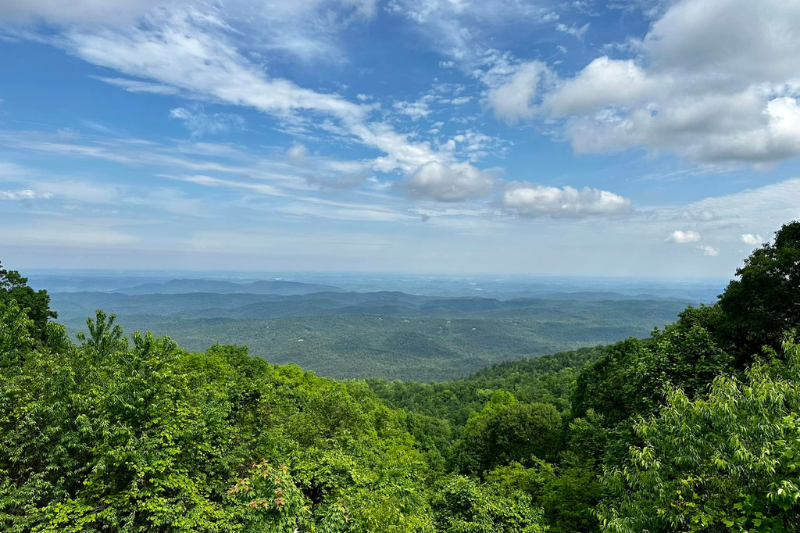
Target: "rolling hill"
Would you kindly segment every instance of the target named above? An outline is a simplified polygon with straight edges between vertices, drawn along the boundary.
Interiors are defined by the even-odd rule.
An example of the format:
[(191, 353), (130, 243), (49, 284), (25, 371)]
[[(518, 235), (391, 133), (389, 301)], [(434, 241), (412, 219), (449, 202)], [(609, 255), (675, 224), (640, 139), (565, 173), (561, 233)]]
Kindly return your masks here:
[(670, 323), (686, 305), (686, 301), (660, 300), (608, 300), (583, 298), (579, 300), (522, 298), (508, 300), (469, 297), (447, 298), (411, 295), (400, 292), (325, 292), (291, 296), (238, 293), (219, 294), (205, 293), (128, 295), (119, 293), (82, 293), (53, 293), (52, 305), (59, 313), (59, 319), (73, 333), (85, 329), (85, 320), (98, 308), (113, 310), (126, 331), (151, 330), (160, 335), (169, 335), (189, 350), (204, 350), (213, 343), (248, 344), (251, 354), (276, 363), (294, 363), (321, 375), (339, 378), (378, 378), (425, 381), (457, 379), (496, 363), (529, 358), (561, 351), (614, 342), (630, 336), (644, 337), (655, 327)]

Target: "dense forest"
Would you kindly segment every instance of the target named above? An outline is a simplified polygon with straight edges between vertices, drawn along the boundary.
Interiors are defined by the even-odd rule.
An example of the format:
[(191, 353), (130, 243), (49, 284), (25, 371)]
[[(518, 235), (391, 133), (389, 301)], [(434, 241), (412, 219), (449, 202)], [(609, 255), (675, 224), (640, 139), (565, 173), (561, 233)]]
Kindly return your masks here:
[(249, 355), (246, 347), (215, 345), (203, 353), (184, 351), (171, 339), (138, 332), (127, 338), (112, 316), (98, 310), (74, 343), (57, 321), (46, 292), (33, 290), (19, 273), (0, 269), (0, 529), (4, 532), (428, 532), (491, 533), (800, 531), (800, 347), (792, 338), (800, 322), (800, 221), (785, 225), (771, 242), (754, 251), (714, 305), (685, 308), (676, 322), (643, 339), (630, 338), (616, 344), (492, 366), (460, 381), (427, 384), (374, 379), (336, 381), (290, 365), (275, 365)]
[[(293, 363), (323, 376), (337, 378), (377, 378), (426, 381), (459, 379), (492, 364), (614, 342), (631, 336), (644, 337), (655, 327), (670, 324), (689, 302), (646, 295), (635, 297), (603, 292), (531, 298), (435, 297), (393, 291), (353, 292), (322, 292), (290, 295), (204, 292), (211, 290), (249, 290), (252, 285), (200, 280), (178, 280), (162, 285), (142, 285), (126, 290), (135, 294), (112, 292), (65, 292), (51, 294), (51, 307), (59, 312), (59, 320), (71, 335), (85, 329), (85, 320), (99, 308), (112, 310), (127, 329), (167, 334), (188, 351), (204, 351), (214, 344), (245, 344), (252, 354), (276, 363)], [(193, 292), (138, 294), (140, 290), (184, 290)], [(291, 290), (309, 290), (320, 285), (297, 284)], [(274, 287), (266, 282), (260, 282), (260, 287)]]

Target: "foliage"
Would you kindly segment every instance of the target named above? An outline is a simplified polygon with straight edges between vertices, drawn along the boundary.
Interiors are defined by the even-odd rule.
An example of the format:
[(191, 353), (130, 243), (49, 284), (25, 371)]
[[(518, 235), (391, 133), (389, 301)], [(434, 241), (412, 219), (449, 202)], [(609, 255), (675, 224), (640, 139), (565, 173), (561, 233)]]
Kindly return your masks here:
[(467, 423), (462, 440), (458, 443), (457, 462), (462, 471), (471, 474), (482, 474), (497, 466), (515, 461), (525, 464), (531, 462), (535, 458), (550, 460), (554, 459), (560, 445), (561, 435), (561, 416), (551, 404), (520, 404), (508, 393), (498, 392), (480, 413), (476, 413)]
[(599, 358), (605, 353), (605, 347), (594, 347), (518, 361), (493, 365), (463, 379), (438, 383), (427, 383), (392, 381), (373, 379), (366, 380), (372, 390), (391, 407), (450, 421), (452, 427), (456, 428), (465, 425), (471, 413), (481, 410), (492, 395), (497, 391), (507, 391), (524, 403), (546, 403), (554, 405), (559, 412), (569, 411), (570, 396), (582, 366)]
[(42, 290), (36, 291), (27, 285), (28, 279), (21, 276), (18, 271), (4, 269), (0, 262), (0, 305), (10, 305), (10, 301), (15, 301), (17, 306), (25, 311), (31, 323), (30, 334), (32, 338), (39, 342), (44, 341), (46, 337), (48, 320), (57, 318), (57, 312), (50, 310), (50, 297), (46, 291)]
[(690, 398), (704, 391), (716, 375), (734, 372), (734, 358), (720, 347), (714, 335), (702, 326), (696, 317), (704, 314), (706, 308), (696, 310), (689, 308), (681, 316), (678, 322), (666, 327), (663, 331), (656, 329), (646, 342), (635, 339), (630, 339), (609, 347), (605, 356), (582, 370), (573, 393), (573, 413), (580, 417), (590, 409), (595, 410), (610, 425), (618, 424), (635, 415), (647, 415), (655, 412), (664, 401), (668, 387), (680, 387)]
[(737, 348), (740, 368), (749, 363), (754, 355), (760, 353), (762, 346), (767, 345), (779, 350), (785, 332), (800, 328), (800, 303), (797, 296), (800, 292), (800, 220), (786, 224), (777, 232), (773, 244), (768, 243), (757, 249), (745, 260), (745, 265), (735, 271), (738, 279), (732, 280), (720, 298), (719, 305), (724, 314), (724, 319), (720, 325), (720, 335)]
[(434, 531), (424, 483), (425, 459), (404, 427), (404, 415), (386, 409), (365, 387), (347, 386), (303, 372), (296, 367), (276, 367), (248, 356), (245, 348), (214, 346), (206, 354), (186, 353), (169, 339), (135, 333), (128, 344), (106, 314), (98, 312), (80, 346), (60, 343), (54, 350), (25, 340), (30, 322), (14, 307), (4, 310), (0, 336), (4, 360), (13, 360), (14, 372), (4, 369), (0, 386), (0, 529), (7, 532), (50, 531), (258, 531), (249, 501), (240, 503), (227, 492), (246, 464), (265, 457), (272, 464), (293, 464), (293, 478), (287, 477), (276, 486), (288, 496), (286, 502), (311, 501), (310, 519), (293, 506), (296, 522), (277, 522), (287, 526), (308, 523), (317, 531)]
[(681, 389), (670, 389), (667, 402), (655, 419), (638, 421), (635, 429), (644, 444), (630, 448), (630, 458), (620, 467), (609, 469), (606, 482), (613, 492), (611, 498), (599, 510), (605, 531), (623, 533), (646, 531), (753, 531), (788, 532), (800, 529), (800, 421), (797, 415), (800, 410), (800, 347), (790, 342), (785, 344), (786, 368), (780, 369), (759, 364), (747, 372), (745, 381), (722, 376), (715, 378), (709, 397), (690, 400)]
[(453, 476), (444, 479), (437, 491), (432, 503), (439, 531), (454, 533), (543, 533), (548, 530), (542, 523), (541, 512), (532, 506), (530, 498), (520, 491), (505, 495), (493, 485), (482, 485), (471, 479), (461, 476)]

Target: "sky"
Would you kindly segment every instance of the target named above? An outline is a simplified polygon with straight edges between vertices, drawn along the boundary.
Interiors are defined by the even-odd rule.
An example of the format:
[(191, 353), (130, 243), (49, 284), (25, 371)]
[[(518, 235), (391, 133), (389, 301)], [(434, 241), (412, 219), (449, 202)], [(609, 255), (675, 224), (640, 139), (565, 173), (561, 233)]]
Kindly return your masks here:
[(1, 0), (0, 5), (0, 260), (10, 268), (356, 271), (665, 277), (730, 276), (752, 249), (769, 240), (781, 224), (800, 218), (800, 0), (175, 0)]

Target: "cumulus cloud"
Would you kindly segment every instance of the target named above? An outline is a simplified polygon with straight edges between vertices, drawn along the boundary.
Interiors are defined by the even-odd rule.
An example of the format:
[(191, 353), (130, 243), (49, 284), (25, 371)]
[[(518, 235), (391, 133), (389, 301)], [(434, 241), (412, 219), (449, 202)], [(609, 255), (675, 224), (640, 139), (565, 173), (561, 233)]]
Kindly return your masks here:
[(714, 257), (719, 255), (719, 250), (711, 246), (707, 245), (702, 245), (697, 248), (702, 250), (704, 255), (707, 256)]
[(420, 199), (431, 199), (444, 202), (454, 202), (483, 197), (490, 193), (494, 182), (494, 172), (489, 170), (481, 170), (468, 163), (443, 164), (436, 162), (431, 162), (419, 167), (413, 175), (399, 183), (399, 187), (403, 189), (408, 197)]
[(675, 230), (665, 241), (670, 242), (681, 244), (696, 242), (700, 240), (701, 236), (698, 232), (691, 230), (687, 231)]
[(741, 242), (748, 245), (756, 245), (760, 244), (764, 241), (761, 235), (755, 234), (741, 234)]
[(517, 182), (509, 184), (501, 199), (502, 206), (508, 211), (524, 217), (537, 217), (541, 216), (568, 217), (616, 216), (632, 212), (630, 199), (621, 196), (607, 191), (586, 187), (579, 189), (567, 186), (563, 188), (536, 185), (528, 183)]
[(487, 104), (493, 111), (497, 118), (512, 124), (523, 119), (528, 119), (534, 116), (538, 111), (535, 101), (538, 94), (541, 82), (549, 75), (549, 70), (543, 62), (533, 61), (515, 66), (511, 73), (499, 84), (489, 90), (486, 98)]
[(557, 90), (545, 97), (546, 106), (558, 116), (585, 113), (606, 105), (610, 100), (626, 105), (636, 102), (643, 98), (647, 98), (658, 88), (656, 82), (648, 78), (644, 70), (632, 60), (611, 60), (606, 55), (594, 60), (573, 78), (562, 83)]
[(656, 151), (669, 150), (696, 161), (766, 163), (800, 155), (800, 56), (795, 52), (800, 46), (800, 3), (781, 0), (679, 0), (670, 4), (641, 41), (632, 41), (630, 48), (637, 56), (627, 59), (597, 58), (572, 78), (562, 80), (558, 87), (544, 98), (544, 106), (553, 116), (566, 117), (565, 131), (577, 153), (611, 152), (640, 146)]

